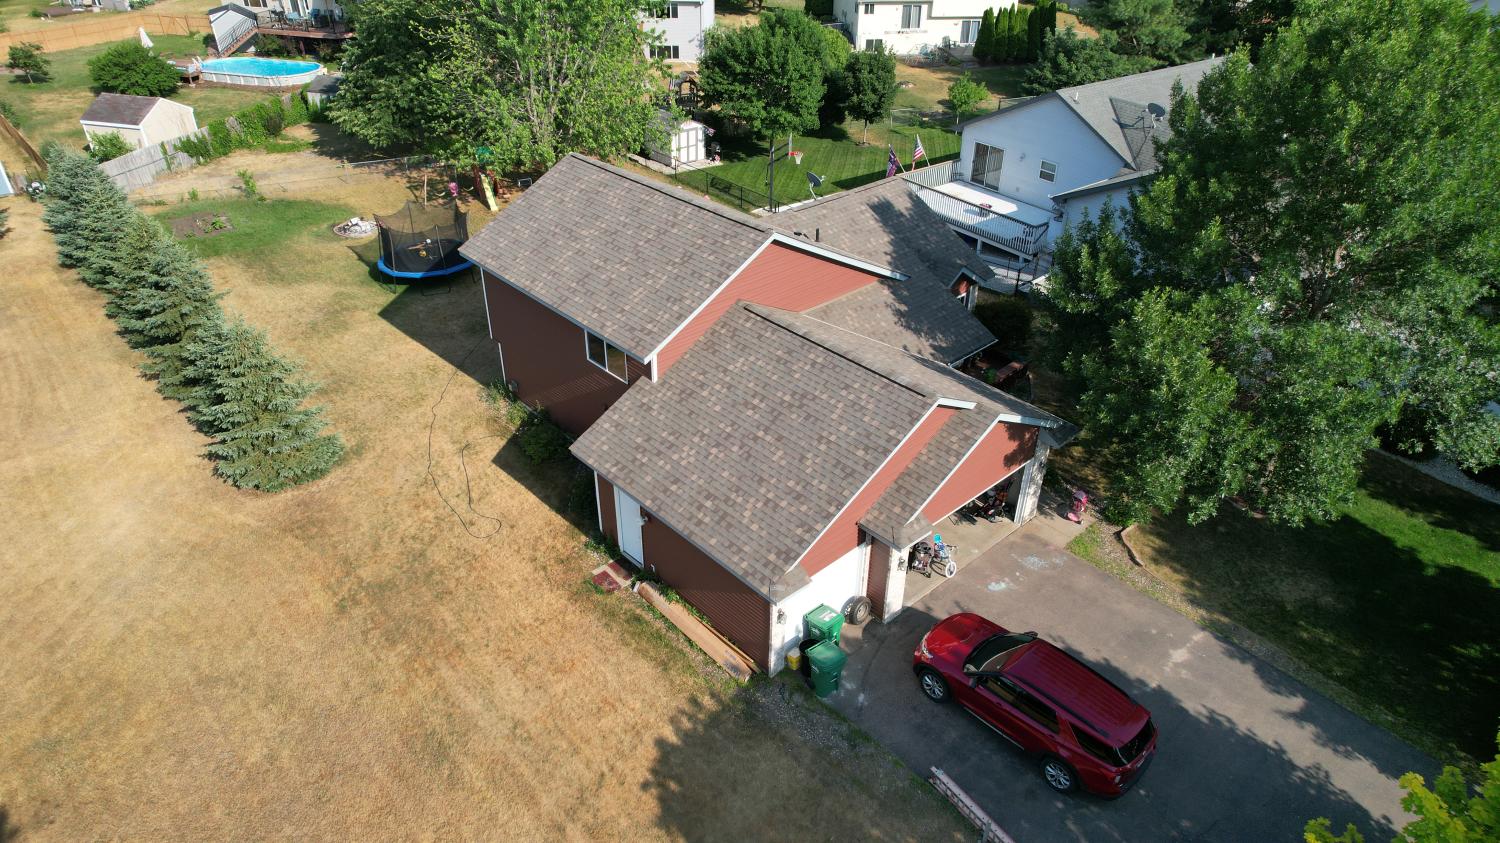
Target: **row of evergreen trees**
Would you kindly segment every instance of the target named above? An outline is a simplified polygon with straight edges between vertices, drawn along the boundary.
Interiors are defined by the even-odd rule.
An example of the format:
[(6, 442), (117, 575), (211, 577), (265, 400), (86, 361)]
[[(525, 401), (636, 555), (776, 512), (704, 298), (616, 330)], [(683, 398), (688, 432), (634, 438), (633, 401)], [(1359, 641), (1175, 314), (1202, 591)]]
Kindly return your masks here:
[(1043, 0), (1034, 6), (1014, 6), (1002, 9), (998, 14), (992, 9), (985, 9), (972, 53), (977, 60), (989, 62), (1035, 62), (1039, 56), (1046, 32), (1056, 32), (1058, 8), (1056, 0)]
[(76, 269), (83, 282), (107, 294), (106, 311), (128, 343), (145, 354), (144, 371), (155, 380), (161, 394), (184, 403), (192, 422), (215, 442), (207, 450), (218, 474), (238, 487), (277, 491), (324, 476), (342, 456), (345, 447), (337, 434), (326, 434), (320, 407), (303, 407), (314, 387), (299, 377), (296, 367), (270, 349), (264, 334), (238, 319), (227, 319), (203, 265), (154, 220), (136, 209), (91, 159), (53, 144), (45, 152), (49, 164), (48, 201), (43, 218), (55, 237), (60, 264)]

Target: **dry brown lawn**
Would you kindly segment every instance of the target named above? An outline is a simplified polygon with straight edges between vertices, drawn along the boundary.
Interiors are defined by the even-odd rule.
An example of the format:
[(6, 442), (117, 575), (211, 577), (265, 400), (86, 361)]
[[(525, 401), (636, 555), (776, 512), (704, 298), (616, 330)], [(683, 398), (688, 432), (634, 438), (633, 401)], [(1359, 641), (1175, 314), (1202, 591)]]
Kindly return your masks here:
[[(164, 839), (958, 839), (966, 832), (954, 813), (892, 758), (785, 681), (732, 686), (626, 595), (600, 595), (589, 584), (581, 534), (558, 513), (565, 479), (522, 462), (479, 395), (479, 385), (498, 376), (476, 285), (464, 282), (442, 295), (387, 291), (327, 229), (288, 233), (287, 256), (252, 272), (253, 255), (209, 260), (228, 309), (246, 315), (323, 385), (319, 398), (351, 448), (346, 462), (322, 481), (275, 496), (236, 490), (215, 479), (201, 453), (206, 441), (136, 371), (137, 360), (102, 314), (101, 297), (58, 268), (36, 204), (8, 199), (14, 231), (0, 246), (11, 268), (0, 303), (0, 473), (5, 515), (0, 521), (0, 646), (7, 680), (0, 687), (0, 840)], [(397, 179), (321, 185), (307, 197), (359, 208), (396, 208), (406, 195)]]

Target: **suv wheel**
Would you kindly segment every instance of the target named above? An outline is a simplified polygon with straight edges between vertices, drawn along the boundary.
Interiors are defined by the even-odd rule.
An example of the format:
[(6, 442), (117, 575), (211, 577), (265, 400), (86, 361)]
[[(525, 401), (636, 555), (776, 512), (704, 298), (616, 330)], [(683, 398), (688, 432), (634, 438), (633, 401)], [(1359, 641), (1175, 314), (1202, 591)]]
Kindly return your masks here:
[(948, 686), (942, 676), (934, 670), (927, 668), (923, 668), (918, 673), (919, 683), (924, 694), (931, 700), (938, 703), (946, 703), (950, 697)]
[(1047, 756), (1042, 759), (1040, 767), (1044, 781), (1055, 791), (1059, 793), (1070, 793), (1078, 788), (1078, 780), (1076, 771), (1069, 764), (1054, 756)]

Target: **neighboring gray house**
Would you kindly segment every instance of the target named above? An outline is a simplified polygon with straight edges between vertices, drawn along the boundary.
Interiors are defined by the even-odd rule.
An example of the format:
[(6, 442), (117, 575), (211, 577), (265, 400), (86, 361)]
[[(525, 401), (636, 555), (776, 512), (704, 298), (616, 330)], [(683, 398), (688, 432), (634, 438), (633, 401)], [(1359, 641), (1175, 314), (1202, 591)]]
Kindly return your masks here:
[(1076, 223), (1084, 213), (1095, 214), (1106, 199), (1118, 207), (1126, 202), (1129, 192), (1156, 173), (1155, 145), (1169, 133), (1167, 118), (1172, 88), (1178, 81), (1191, 93), (1205, 74), (1225, 59), (1215, 58), (1061, 90), (964, 122), (960, 160), (913, 171), (906, 178), (919, 185), (920, 196), (950, 223), (985, 259), (1014, 271), (1044, 272), (1051, 244), (1067, 225)]

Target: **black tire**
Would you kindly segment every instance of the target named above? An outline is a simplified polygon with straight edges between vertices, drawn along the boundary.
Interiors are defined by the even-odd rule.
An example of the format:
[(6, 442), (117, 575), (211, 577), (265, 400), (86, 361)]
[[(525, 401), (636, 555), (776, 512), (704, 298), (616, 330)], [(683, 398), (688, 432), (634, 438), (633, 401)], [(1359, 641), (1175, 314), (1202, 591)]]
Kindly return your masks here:
[(935, 670), (923, 667), (917, 673), (919, 686), (926, 697), (935, 703), (944, 704), (950, 701), (951, 695), (947, 684), (943, 677)]
[(1057, 756), (1047, 755), (1041, 759), (1039, 766), (1043, 781), (1054, 791), (1061, 794), (1067, 794), (1076, 791), (1079, 786), (1078, 775), (1075, 769)]
[(863, 625), (872, 615), (872, 604), (868, 597), (861, 596), (851, 600), (845, 608), (844, 613), (846, 622), (855, 626)]

